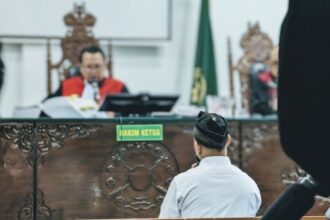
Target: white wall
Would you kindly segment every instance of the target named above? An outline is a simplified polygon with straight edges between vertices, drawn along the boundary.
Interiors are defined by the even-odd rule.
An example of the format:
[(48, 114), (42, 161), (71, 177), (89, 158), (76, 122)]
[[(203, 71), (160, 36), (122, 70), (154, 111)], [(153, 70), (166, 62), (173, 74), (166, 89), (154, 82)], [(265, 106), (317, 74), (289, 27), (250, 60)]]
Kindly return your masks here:
[[(9, 1), (5, 0), (0, 0), (0, 14), (2, 19), (0, 21), (0, 35), (37, 36), (41, 36), (45, 37), (54, 36), (60, 37), (67, 30), (62, 18), (69, 10), (73, 8), (74, 3), (84, 3), (90, 13), (97, 15), (97, 22), (93, 28), (93, 32), (99, 37), (116, 38), (132, 38), (163, 39), (168, 38), (168, 14), (169, 0), (85, 0), (13, 0)], [(15, 25), (8, 25), (8, 21), (15, 21)], [(23, 19), (17, 19), (18, 14)], [(121, 25), (118, 25), (118, 21), (121, 21)]]
[[(114, 76), (126, 82), (132, 93), (145, 92), (160, 94), (172, 94), (177, 93), (181, 95), (180, 103), (187, 104), (189, 99), (195, 55), (196, 42), (200, 0), (173, 0), (172, 9), (172, 36), (170, 41), (157, 41), (135, 42), (113, 41)], [(247, 29), (247, 23), (259, 21), (262, 30), (269, 34), (275, 44), (278, 42), (279, 28), (287, 8), (287, 0), (212, 0), (211, 4), (214, 41), (218, 74), (219, 94), (227, 96), (229, 94), (226, 38), (231, 37), (234, 62), (243, 54), (239, 46), (240, 37)], [(10, 117), (15, 106), (24, 106), (38, 104), (46, 95), (46, 49), (45, 40), (0, 39), (4, 45), (2, 55), (7, 68), (4, 87), (0, 99), (0, 114), (4, 117)], [(60, 58), (60, 50), (56, 43), (52, 46), (54, 63)]]

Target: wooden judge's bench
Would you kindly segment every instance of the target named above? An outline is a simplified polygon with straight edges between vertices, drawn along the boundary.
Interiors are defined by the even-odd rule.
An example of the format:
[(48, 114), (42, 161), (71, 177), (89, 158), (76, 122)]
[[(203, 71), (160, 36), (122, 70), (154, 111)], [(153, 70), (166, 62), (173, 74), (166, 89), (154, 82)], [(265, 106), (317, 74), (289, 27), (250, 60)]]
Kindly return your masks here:
[[(106, 120), (93, 119), (89, 120), (53, 120), (49, 119), (27, 120), (15, 120), (5, 119), (0, 122), (0, 219), (16, 220), (21, 219), (68, 219), (83, 218), (87, 219), (116, 218), (154, 218), (158, 216), (160, 206), (170, 182), (175, 175), (190, 168), (195, 161), (191, 134), (195, 118), (175, 117), (145, 118), (118, 118)], [(279, 144), (277, 125), (277, 119), (229, 119), (233, 141), (229, 151), (233, 163), (245, 171), (257, 182), (262, 194), (263, 203), (259, 215), (269, 206), (287, 186), (306, 174), (284, 155)], [(127, 125), (136, 125), (157, 124), (163, 126), (163, 141), (116, 141), (116, 126), (120, 124)], [(325, 210), (329, 207), (328, 199), (318, 198), (315, 206), (307, 215), (324, 215)]]

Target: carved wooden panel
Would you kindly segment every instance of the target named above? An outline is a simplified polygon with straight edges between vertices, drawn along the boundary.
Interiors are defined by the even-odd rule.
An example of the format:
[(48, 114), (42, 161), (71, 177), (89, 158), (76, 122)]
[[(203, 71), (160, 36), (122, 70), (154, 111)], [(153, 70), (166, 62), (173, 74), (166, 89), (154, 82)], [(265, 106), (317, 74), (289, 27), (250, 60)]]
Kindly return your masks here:
[(169, 185), (174, 176), (179, 173), (179, 168), (175, 156), (169, 151), (168, 147), (157, 142), (137, 142), (135, 143), (122, 143), (116, 146), (107, 158), (100, 175), (101, 179), (101, 190), (105, 197), (112, 205), (117, 213), (123, 212), (124, 216), (133, 216), (142, 215), (146, 217), (154, 217), (158, 215), (160, 206), (163, 200)]
[[(50, 125), (30, 123), (14, 124), (9, 123), (0, 125), (1, 156), (2, 160), (0, 171), (0, 178), (6, 181), (1, 181), (0, 188), (4, 194), (0, 199), (0, 203), (4, 203), (3, 207), (4, 209), (0, 216), (4, 217), (1, 219), (38, 219), (42, 220), (45, 219), (59, 220), (63, 219), (63, 209), (53, 209), (48, 205), (42, 189), (36, 188), (38, 182), (38, 178), (36, 168), (41, 168), (45, 163), (47, 154), (55, 147), (63, 147), (63, 143), (66, 138), (70, 139), (73, 138), (85, 137), (96, 131), (99, 127), (96, 126), (92, 128), (86, 125), (76, 124), (66, 124)], [(12, 190), (16, 193), (21, 192), (22, 196), (13, 196)], [(10, 199), (19, 200), (12, 203)], [(6, 192), (9, 190), (8, 199)], [(11, 185), (3, 184), (6, 183)]]
[[(164, 122), (164, 140), (160, 142), (116, 142), (115, 133), (116, 123), (111, 121), (93, 122), (79, 122), (53, 121), (49, 123), (4, 123), (0, 125), (0, 189), (2, 193), (0, 199), (0, 219), (33, 219), (33, 214), (38, 219), (56, 220), (76, 218), (140, 218), (157, 217), (160, 206), (170, 182), (175, 175), (190, 168), (195, 161), (192, 136), (193, 120), (183, 121)], [(284, 155), (279, 143), (277, 125), (276, 121), (233, 120), (229, 122), (233, 142), (228, 151), (232, 159), (232, 163), (239, 166), (251, 176), (257, 183), (261, 191), (263, 202), (259, 215), (274, 201), (287, 185), (296, 181), (305, 174), (302, 170), (297, 169), (296, 164)], [(321, 215), (329, 206), (329, 198), (318, 198), (316, 205), (308, 214)], [(133, 120), (127, 123), (142, 123)]]
[(1, 191), (0, 200), (0, 219), (12, 220), (25, 219), (31, 219), (32, 210), (30, 209), (32, 204), (27, 198), (27, 195), (32, 193), (33, 187), (32, 169), (29, 163), (28, 155), (32, 150), (32, 143), (29, 135), (33, 132), (33, 125), (29, 123), (23, 123), (19, 124), (11, 123), (9, 124), (0, 124), (0, 193)]
[[(262, 205), (258, 213), (261, 215), (278, 197), (286, 188), (290, 184), (298, 181), (297, 175), (304, 176), (304, 171), (300, 169), (294, 162), (285, 155), (280, 145), (278, 133), (278, 128), (276, 122), (261, 123), (249, 122), (247, 123), (243, 123), (243, 137), (244, 135), (243, 144), (242, 159), (244, 164), (243, 168), (256, 182), (261, 192), (262, 198)], [(313, 208), (305, 215), (324, 215), (325, 211), (330, 207), (330, 203), (326, 201), (328, 198), (319, 198), (316, 202)]]
[[(87, 137), (76, 139), (65, 139), (62, 148), (53, 148), (47, 155), (47, 160), (38, 170), (38, 186), (43, 192), (48, 205), (57, 209), (63, 209), (63, 219), (75, 217), (80, 218), (123, 218), (146, 217), (158, 217), (159, 209), (170, 182), (175, 175), (189, 168), (195, 159), (192, 147), (192, 139), (189, 133), (185, 134), (181, 127), (180, 123), (174, 123), (164, 124), (165, 138), (164, 142), (115, 142), (115, 123), (103, 124), (101, 129)], [(97, 124), (87, 126), (94, 128)], [(190, 131), (193, 126), (188, 126)]]
[[(63, 220), (63, 210), (61, 209), (51, 209), (47, 204), (44, 197), (44, 193), (39, 189), (37, 189), (36, 196), (34, 197), (33, 193), (27, 193), (24, 199), (25, 203), (23, 207), (21, 208), (20, 209), (16, 216), (17, 217), (11, 217), (5, 216), (9, 219), (28, 220), (36, 219), (41, 220)], [(34, 217), (33, 211), (35, 201), (37, 209)]]

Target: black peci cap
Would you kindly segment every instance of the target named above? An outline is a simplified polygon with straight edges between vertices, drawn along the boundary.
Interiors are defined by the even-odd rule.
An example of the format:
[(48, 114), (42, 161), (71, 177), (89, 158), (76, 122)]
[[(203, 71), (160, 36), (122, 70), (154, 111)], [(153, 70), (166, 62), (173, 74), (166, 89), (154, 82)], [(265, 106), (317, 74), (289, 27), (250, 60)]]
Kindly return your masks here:
[(221, 116), (213, 113), (209, 113), (201, 111), (198, 115), (196, 119), (193, 134), (194, 137), (198, 143), (202, 144), (207, 147), (217, 149), (221, 149), (225, 146), (228, 136), (228, 125), (225, 119)]

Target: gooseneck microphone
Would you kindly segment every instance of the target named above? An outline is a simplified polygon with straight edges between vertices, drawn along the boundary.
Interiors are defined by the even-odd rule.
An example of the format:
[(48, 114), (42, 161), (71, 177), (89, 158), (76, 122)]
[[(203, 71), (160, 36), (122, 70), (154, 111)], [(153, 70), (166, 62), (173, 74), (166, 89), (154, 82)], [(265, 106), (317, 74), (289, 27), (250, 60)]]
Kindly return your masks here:
[(277, 199), (273, 205), (268, 208), (262, 218), (262, 220), (298, 220), (313, 207), (315, 200), (315, 196), (318, 190), (319, 186), (317, 182), (310, 176), (307, 176), (297, 183), (292, 185)]
[(98, 81), (94, 79), (95, 80), (92, 80), (91, 84), (93, 88), (93, 92), (94, 100), (96, 101), (100, 100), (100, 96), (99, 91)]

